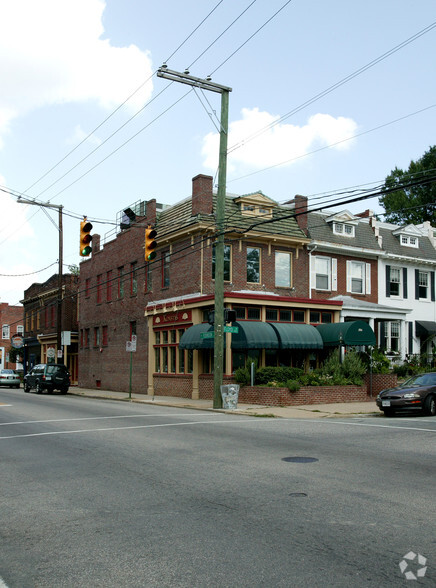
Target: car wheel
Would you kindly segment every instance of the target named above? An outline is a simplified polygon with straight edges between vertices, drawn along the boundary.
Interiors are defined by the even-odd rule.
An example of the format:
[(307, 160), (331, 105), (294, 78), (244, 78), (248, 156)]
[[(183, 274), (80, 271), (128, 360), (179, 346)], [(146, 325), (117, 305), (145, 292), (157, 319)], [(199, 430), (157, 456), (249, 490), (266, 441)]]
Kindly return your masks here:
[(392, 409), (384, 409), (384, 415), (387, 417), (393, 417), (395, 415), (395, 411)]
[(37, 382), (36, 385), (36, 392), (37, 394), (41, 394), (43, 391), (43, 390), (42, 386), (40, 382)]
[(25, 384), (24, 387), (24, 391), (25, 393), (29, 393), (30, 391), (30, 386), (29, 386)]
[(426, 398), (424, 406), (424, 410), (425, 414), (431, 416), (435, 416), (436, 414), (436, 397), (432, 395)]

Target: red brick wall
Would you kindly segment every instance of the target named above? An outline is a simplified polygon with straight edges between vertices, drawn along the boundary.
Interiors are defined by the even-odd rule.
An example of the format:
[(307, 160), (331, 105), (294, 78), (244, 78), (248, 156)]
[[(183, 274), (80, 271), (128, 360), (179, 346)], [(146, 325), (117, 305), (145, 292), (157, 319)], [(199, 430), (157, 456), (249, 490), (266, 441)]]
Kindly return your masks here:
[(379, 392), (387, 388), (395, 387), (398, 383), (398, 379), (396, 374), (372, 374), (372, 384), (371, 381), (370, 374), (366, 374), (364, 378), (368, 390), (368, 394), (370, 394), (375, 398)]
[(362, 402), (372, 400), (368, 396), (366, 386), (311, 386), (303, 387), (299, 390), (295, 392), (291, 392), (286, 388), (279, 388), (257, 387), (244, 386), (240, 389), (239, 398), (239, 403), (252, 404), (259, 404), (275, 406), (294, 406), (312, 404), (324, 404), (344, 402)]
[[(365, 258), (352, 257), (353, 261), (361, 261), (365, 263), (370, 263), (371, 267), (371, 294), (367, 295), (363, 295), (347, 292), (347, 288), (346, 277), (347, 277), (346, 264), (347, 260), (352, 259), (348, 256), (334, 255), (337, 259), (337, 291), (325, 291), (312, 289), (312, 296), (318, 299), (328, 299), (333, 296), (342, 295), (352, 296), (353, 298), (369, 302), (378, 303), (378, 267), (377, 260), (373, 260)], [(321, 251), (315, 254), (320, 256), (324, 255)], [(328, 257), (330, 255), (324, 254)]]

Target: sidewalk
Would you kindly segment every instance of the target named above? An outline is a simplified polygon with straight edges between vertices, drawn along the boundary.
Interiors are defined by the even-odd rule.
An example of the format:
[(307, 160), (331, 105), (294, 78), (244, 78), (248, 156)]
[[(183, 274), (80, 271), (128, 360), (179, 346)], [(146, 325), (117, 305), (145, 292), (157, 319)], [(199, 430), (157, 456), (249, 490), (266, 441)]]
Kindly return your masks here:
[(361, 402), (307, 405), (286, 407), (246, 404), (239, 404), (236, 410), (220, 409), (213, 409), (213, 400), (195, 400), (186, 398), (159, 396), (151, 396), (139, 394), (132, 394), (130, 399), (128, 393), (74, 387), (70, 387), (69, 394), (79, 396), (157, 405), (209, 411), (218, 410), (223, 412), (241, 415), (245, 414), (249, 416), (289, 418), (314, 418), (364, 416), (378, 416), (382, 415), (375, 403), (375, 397), (373, 402)]

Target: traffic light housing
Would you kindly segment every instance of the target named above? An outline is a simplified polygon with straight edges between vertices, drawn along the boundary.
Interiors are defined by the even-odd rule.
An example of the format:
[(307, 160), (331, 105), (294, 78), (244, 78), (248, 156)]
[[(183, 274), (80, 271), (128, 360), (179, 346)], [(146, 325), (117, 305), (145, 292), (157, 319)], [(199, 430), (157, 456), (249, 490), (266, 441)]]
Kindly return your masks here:
[(80, 256), (84, 257), (88, 257), (92, 252), (92, 248), (90, 244), (92, 240), (92, 236), (90, 232), (94, 226), (88, 221), (86, 216), (84, 219), (80, 224)]
[(156, 238), (157, 234), (156, 230), (149, 226), (145, 231), (145, 261), (149, 261), (153, 260), (156, 256), (156, 252), (155, 250), (157, 246)]

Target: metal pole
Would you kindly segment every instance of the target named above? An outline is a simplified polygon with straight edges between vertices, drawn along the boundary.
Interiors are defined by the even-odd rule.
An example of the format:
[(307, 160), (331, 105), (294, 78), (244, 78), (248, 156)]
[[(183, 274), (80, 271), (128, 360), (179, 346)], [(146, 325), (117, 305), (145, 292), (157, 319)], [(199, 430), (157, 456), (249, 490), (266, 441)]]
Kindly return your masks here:
[(215, 251), (215, 304), (214, 327), (214, 385), (213, 408), (222, 408), (221, 386), (223, 382), (223, 372), (224, 344), (225, 340), (224, 329), (224, 235), (225, 213), (226, 183), (227, 155), (228, 126), (229, 92), (225, 91), (221, 95), (221, 116), (219, 158), (218, 181), (218, 189), (216, 209), (216, 217), (217, 237)]
[[(58, 289), (57, 312), (57, 363), (63, 363), (62, 335), (62, 294), (63, 272), (63, 235), (62, 206), (59, 206), (59, 258), (58, 281)], [(59, 357), (59, 351), (62, 351), (62, 357)]]

